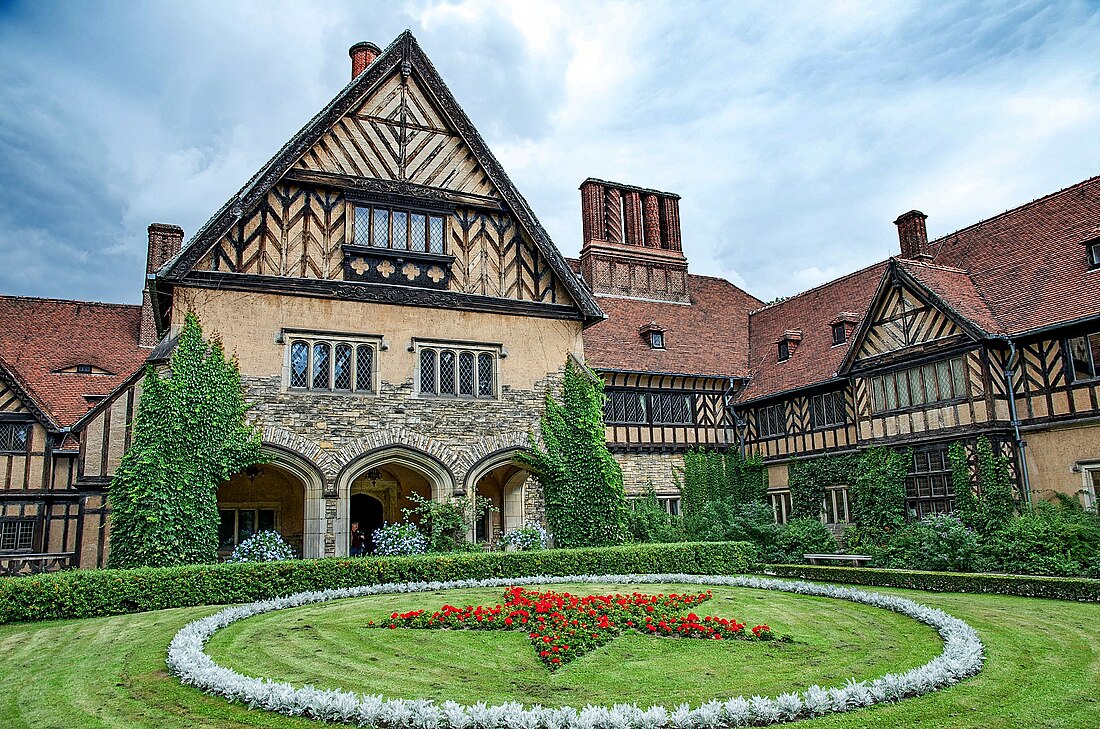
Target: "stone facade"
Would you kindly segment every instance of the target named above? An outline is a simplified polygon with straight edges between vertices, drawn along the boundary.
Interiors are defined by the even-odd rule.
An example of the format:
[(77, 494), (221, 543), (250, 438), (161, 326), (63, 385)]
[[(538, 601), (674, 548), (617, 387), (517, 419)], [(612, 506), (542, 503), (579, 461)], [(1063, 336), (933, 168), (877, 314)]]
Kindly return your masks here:
[(669, 494), (678, 493), (677, 481), (681, 478), (684, 465), (684, 457), (682, 453), (618, 453), (614, 455), (623, 472), (624, 486), (628, 496), (644, 494), (651, 486), (658, 494)]

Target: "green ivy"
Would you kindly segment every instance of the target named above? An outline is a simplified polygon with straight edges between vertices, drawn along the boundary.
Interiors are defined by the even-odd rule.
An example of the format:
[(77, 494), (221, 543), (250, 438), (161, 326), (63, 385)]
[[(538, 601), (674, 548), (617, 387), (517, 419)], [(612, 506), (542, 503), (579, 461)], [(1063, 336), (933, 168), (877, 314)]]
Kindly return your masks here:
[(953, 514), (966, 526), (972, 529), (976, 527), (978, 509), (978, 505), (973, 487), (968, 453), (964, 444), (957, 440), (948, 447), (948, 458), (950, 467), (954, 497), (954, 503)]
[(820, 519), (826, 488), (830, 486), (850, 485), (854, 483), (860, 462), (859, 456), (848, 454), (816, 457), (810, 460), (793, 459), (788, 466), (788, 480), (791, 497), (791, 519)]
[(1016, 505), (1013, 493), (1010, 459), (1006, 456), (995, 452), (988, 437), (983, 436), (978, 438), (975, 453), (980, 488), (979, 493), (976, 528), (983, 533), (990, 533), (1005, 526), (1015, 515)]
[(556, 546), (566, 548), (605, 546), (623, 543), (627, 537), (627, 508), (621, 469), (607, 448), (603, 412), (603, 381), (585, 368), (568, 359), (565, 365), (561, 403), (556, 402), (549, 391), (546, 397), (544, 414), (541, 420), (541, 445), (530, 435), (530, 448), (519, 457), (538, 477), (542, 486), (546, 507), (546, 518)]
[(725, 452), (696, 448), (685, 453), (684, 460), (683, 478), (679, 484), (682, 498), (682, 512), (687, 521), (698, 519), (709, 503), (719, 501), (734, 505), (765, 501), (768, 486), (766, 469), (761, 455), (757, 453), (747, 458), (742, 457), (738, 450), (732, 449)]
[(906, 523), (906, 501), (905, 482), (913, 456), (910, 449), (895, 451), (885, 447), (872, 447), (859, 454), (855, 477), (850, 485), (850, 504), (853, 520), (862, 534), (861, 541), (878, 541), (900, 529)]
[(259, 431), (243, 422), (246, 411), (237, 361), (226, 358), (222, 345), (216, 338), (206, 342), (197, 316), (188, 312), (168, 372), (162, 376), (151, 366), (147, 366), (131, 443), (110, 486), (111, 529), (108, 568), (176, 566), (217, 561), (219, 518), (216, 489), (233, 475), (261, 461)]

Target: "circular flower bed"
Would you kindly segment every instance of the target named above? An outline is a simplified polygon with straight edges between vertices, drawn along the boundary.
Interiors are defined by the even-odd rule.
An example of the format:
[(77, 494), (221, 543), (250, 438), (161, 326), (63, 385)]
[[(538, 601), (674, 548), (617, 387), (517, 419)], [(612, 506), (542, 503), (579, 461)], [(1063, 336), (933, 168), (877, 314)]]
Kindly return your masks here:
[[(168, 650), (168, 668), (183, 683), (246, 705), (289, 715), (350, 724), (409, 729), (619, 729), (704, 729), (777, 724), (921, 695), (955, 683), (980, 671), (984, 659), (982, 643), (972, 627), (944, 612), (907, 599), (849, 588), (761, 578), (665, 574), (539, 577), (377, 585), (303, 593), (226, 609), (187, 625), (174, 638)], [(605, 707), (563, 708), (526, 707), (515, 702), (494, 706), (397, 699), (338, 690), (323, 690), (245, 676), (215, 663), (204, 651), (205, 642), (220, 628), (253, 615), (341, 598), (450, 589), (563, 583), (684, 584), (715, 585), (764, 589), (847, 600), (895, 611), (935, 628), (944, 641), (943, 653), (927, 663), (906, 672), (829, 688), (817, 686), (772, 697), (737, 697), (690, 706), (641, 708), (631, 703)]]

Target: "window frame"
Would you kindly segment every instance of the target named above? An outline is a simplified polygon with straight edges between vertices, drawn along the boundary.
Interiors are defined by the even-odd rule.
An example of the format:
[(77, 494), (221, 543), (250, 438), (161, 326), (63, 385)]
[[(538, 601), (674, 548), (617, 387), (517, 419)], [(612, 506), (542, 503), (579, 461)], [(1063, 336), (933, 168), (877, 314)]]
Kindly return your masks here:
[(776, 524), (785, 524), (791, 519), (791, 512), (793, 507), (791, 493), (789, 489), (783, 489), (771, 490), (767, 492), (769, 503), (772, 508), (774, 520)]
[[(965, 356), (959, 356), (936, 360), (865, 377), (870, 393), (870, 408), (873, 416), (942, 407), (964, 401), (970, 396), (970, 386), (966, 372)], [(950, 393), (945, 397), (943, 392), (945, 380)]]
[[(0, 554), (10, 555), (15, 554), (32, 554), (37, 552), (36, 546), (39, 533), (39, 517), (14, 516), (12, 517), (0, 517)], [(14, 546), (5, 547), (9, 525), (11, 525), (12, 539)], [(27, 546), (21, 548), (21, 538), (25, 532), (26, 536)]]
[[(757, 407), (753, 410), (756, 424), (757, 438), (761, 440), (788, 436), (789, 430), (789, 410), (786, 401)], [(771, 426), (781, 423), (781, 429), (773, 430)], [(762, 427), (763, 422), (770, 426), (766, 429)]]
[[(284, 350), (284, 365), (283, 392), (349, 396), (377, 395), (379, 387), (379, 366), (380, 352), (384, 350), (383, 337), (376, 335), (290, 330), (283, 330), (282, 335)], [(350, 348), (349, 388), (336, 388), (338, 350), (341, 346)], [(315, 358), (318, 346), (327, 346), (327, 387), (316, 387)], [(305, 385), (295, 384), (294, 357), (295, 347), (300, 344), (306, 345)], [(362, 346), (370, 349), (370, 379), (369, 388), (360, 388), (359, 368), (362, 364), (360, 354)]]
[[(835, 390), (817, 394), (810, 397), (811, 430), (828, 430), (848, 425), (846, 392), (842, 390)], [(839, 414), (839, 420), (830, 421), (826, 418), (828, 411), (826, 398), (832, 401), (833, 415)], [(823, 418), (820, 422), (818, 417), (820, 404), (820, 411)]]
[(1086, 243), (1086, 249), (1090, 270), (1100, 269), (1100, 239), (1097, 239)]
[[(1100, 379), (1100, 361), (1097, 361), (1097, 352), (1100, 352), (1100, 331), (1090, 332), (1074, 337), (1066, 337), (1065, 345), (1066, 368), (1070, 374), (1072, 383), (1091, 382)], [(1074, 354), (1074, 341), (1083, 341), (1083, 352), (1088, 358), (1091, 371), (1091, 375), (1082, 377), (1078, 375), (1077, 360)]]
[[(0, 454), (7, 455), (25, 455), (31, 452), (31, 448), (33, 437), (33, 422), (24, 420), (0, 420)], [(16, 435), (19, 430), (23, 430), (22, 445), (18, 446), (18, 439)]]
[[(261, 531), (259, 512), (264, 511), (273, 511), (273, 524), (271, 529), (281, 534), (280, 529), (281, 525), (280, 504), (276, 502), (236, 502), (232, 503), (219, 503), (218, 554), (231, 554), (243, 540), (239, 539), (240, 533), (240, 512), (252, 512), (254, 516), (254, 531), (246, 539)], [(234, 513), (233, 545), (229, 547), (224, 547), (221, 537), (221, 513), (230, 511)]]
[[(614, 387), (605, 389), (605, 397), (603, 405), (604, 424), (611, 426), (639, 426), (684, 427), (697, 425), (698, 420), (696, 411), (697, 401), (695, 392), (675, 389), (653, 389), (645, 388)], [(617, 419), (615, 397), (635, 396), (644, 419), (638, 420)], [(658, 413), (667, 413), (679, 406), (671, 404), (655, 407), (654, 398), (681, 398), (686, 409), (687, 420), (660, 420), (656, 417)], [(620, 409), (625, 413), (626, 407)]]
[[(483, 343), (460, 341), (418, 339), (414, 338), (409, 348), (414, 354), (414, 397), (453, 400), (484, 401), (500, 400), (502, 390), (501, 379), (502, 367), (501, 360), (506, 357), (503, 345), (499, 343)], [(454, 387), (453, 392), (441, 392), (443, 384), (441, 363), (444, 353), (452, 353), (454, 358), (452, 379)], [(473, 371), (473, 393), (464, 393), (462, 383), (464, 355), (472, 355)], [(422, 376), (425, 353), (432, 353), (433, 369), (433, 389), (425, 389)], [(483, 394), (482, 377), (485, 356), (491, 357), (490, 371), (492, 378), (489, 394)]]
[(847, 332), (845, 323), (841, 322), (831, 324), (832, 330), (832, 346), (839, 346), (847, 342)]
[(777, 342), (777, 356), (778, 362), (784, 362), (789, 360), (791, 355), (790, 352), (790, 341), (785, 339)]
[[(910, 519), (919, 520), (929, 515), (954, 512), (955, 499), (954, 486), (948, 454), (949, 444), (943, 443), (914, 449), (909, 469), (905, 479), (906, 503), (906, 513)], [(940, 484), (942, 493), (936, 493), (936, 484)], [(921, 493), (923, 485), (927, 486), (925, 494)], [(937, 463), (931, 462), (934, 456)]]
[[(435, 207), (388, 200), (348, 199), (347, 239), (349, 244), (377, 252), (389, 251), (398, 254), (407, 254), (433, 256), (448, 256), (448, 221), (454, 211)], [(413, 216), (423, 216), (424, 249), (413, 247)], [(386, 225), (385, 235), (386, 245), (376, 245), (376, 226), (378, 213), (385, 213)], [(404, 247), (395, 246), (395, 219), (397, 215), (404, 215)], [(433, 223), (436, 219), (439, 223), (439, 250), (433, 248)], [(364, 221), (367, 225), (366, 233), (360, 238), (361, 226)], [(365, 211), (361, 218), (359, 211)]]

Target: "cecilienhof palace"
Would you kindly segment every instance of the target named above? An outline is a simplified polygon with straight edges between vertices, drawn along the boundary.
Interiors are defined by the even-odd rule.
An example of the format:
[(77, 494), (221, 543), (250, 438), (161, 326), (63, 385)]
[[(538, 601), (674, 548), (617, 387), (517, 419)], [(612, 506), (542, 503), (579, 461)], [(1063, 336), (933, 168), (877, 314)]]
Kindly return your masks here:
[[(236, 475), (218, 491), (223, 551), (257, 529), (276, 528), (306, 557), (348, 554), (351, 521), (368, 529), (400, 518), (412, 492), (437, 499), (478, 493), (496, 505), (472, 536), (486, 541), (543, 514), (538, 484), (514, 460), (539, 422), (545, 392), (557, 383), (569, 356), (588, 362), (606, 381), (606, 434), (633, 495), (653, 486), (668, 510), (679, 509), (674, 472), (690, 447), (739, 448), (764, 455), (777, 521), (787, 519), (789, 461), (883, 445), (913, 448), (908, 505), (914, 517), (952, 509), (946, 447), (985, 435), (1012, 458), (1019, 492), (1027, 500), (1069, 494), (1094, 507), (1100, 487), (1100, 177), (1094, 177), (935, 240), (927, 240), (924, 214), (913, 209), (897, 218), (898, 255), (777, 303), (766, 304), (723, 279), (691, 274), (682, 249), (677, 194), (590, 178), (580, 185), (583, 238), (579, 261), (564, 258), (408, 31), (382, 51), (368, 42), (352, 47), (352, 81), (187, 241), (176, 225), (149, 225), (148, 270), (141, 306), (0, 296), (0, 574), (104, 565), (110, 522), (106, 491), (130, 439), (145, 363), (165, 361), (188, 309), (235, 354), (269, 462)], [(846, 484), (834, 484), (823, 503), (822, 520), (839, 525), (847, 520)]]

